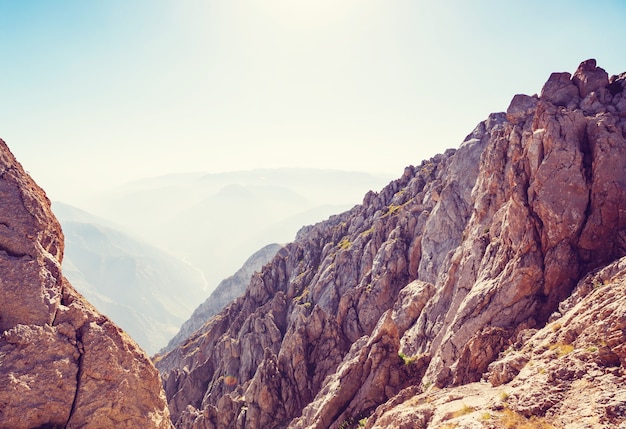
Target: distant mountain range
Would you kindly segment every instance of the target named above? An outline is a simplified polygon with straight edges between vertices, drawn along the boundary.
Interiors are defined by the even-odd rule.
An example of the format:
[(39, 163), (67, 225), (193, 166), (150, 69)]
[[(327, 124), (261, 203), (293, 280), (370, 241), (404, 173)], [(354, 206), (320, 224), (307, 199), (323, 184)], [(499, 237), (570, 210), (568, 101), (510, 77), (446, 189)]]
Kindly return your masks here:
[(53, 210), (60, 222), (65, 236), (65, 256), (63, 264), (64, 273), (76, 288), (81, 293), (102, 312), (110, 317), (125, 330), (149, 353), (154, 353), (172, 337), (198, 304), (204, 300), (208, 294), (206, 284), (198, 270), (169, 254), (110, 225), (105, 221), (78, 209), (62, 203), (53, 203)]
[(162, 176), (135, 181), (102, 195), (97, 195), (90, 211), (121, 226), (134, 235), (191, 263), (203, 272), (210, 289), (214, 289), (220, 281), (230, 276), (241, 267), (250, 255), (269, 243), (291, 242), (302, 226), (318, 222), (361, 203), (363, 195), (370, 190), (378, 190), (390, 181), (391, 177), (358, 172), (294, 168), (290, 169), (262, 169), (214, 174), (189, 173)]
[[(253, 272), (261, 268), (258, 258), (249, 257), (270, 243), (292, 241), (297, 231), (305, 225), (318, 222), (357, 203), (368, 189), (376, 189), (386, 182), (386, 178), (364, 173), (305, 169), (265, 169), (218, 174), (185, 174), (164, 176), (133, 182), (105, 195), (98, 195), (94, 207), (99, 216), (60, 202), (53, 203), (53, 209), (62, 225), (66, 241), (64, 272), (74, 286), (101, 311), (109, 316), (132, 336), (149, 354), (153, 354), (166, 345), (199, 305), (218, 306), (216, 311), (244, 290)], [(239, 288), (229, 288), (226, 301), (203, 303), (221, 281), (231, 284), (233, 278), (239, 279)], [(257, 262), (252, 271), (246, 262), (249, 258)]]

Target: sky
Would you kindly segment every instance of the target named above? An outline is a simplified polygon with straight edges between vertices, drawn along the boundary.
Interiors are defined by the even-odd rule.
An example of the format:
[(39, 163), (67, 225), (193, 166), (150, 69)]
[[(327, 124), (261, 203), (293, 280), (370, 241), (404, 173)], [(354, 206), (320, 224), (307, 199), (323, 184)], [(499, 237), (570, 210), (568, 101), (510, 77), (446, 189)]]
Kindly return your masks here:
[(626, 38), (626, 2), (622, 1), (351, 0), (0, 0), (0, 137), (52, 199), (73, 203), (75, 198), (135, 179), (188, 171), (222, 172), (259, 168), (299, 167), (326, 168), (389, 174), (398, 178), (406, 165), (414, 165), (460, 143), (490, 112), (505, 111), (515, 93), (537, 94), (552, 71), (574, 71), (580, 62), (592, 57), (611, 75), (626, 71), (623, 43)]

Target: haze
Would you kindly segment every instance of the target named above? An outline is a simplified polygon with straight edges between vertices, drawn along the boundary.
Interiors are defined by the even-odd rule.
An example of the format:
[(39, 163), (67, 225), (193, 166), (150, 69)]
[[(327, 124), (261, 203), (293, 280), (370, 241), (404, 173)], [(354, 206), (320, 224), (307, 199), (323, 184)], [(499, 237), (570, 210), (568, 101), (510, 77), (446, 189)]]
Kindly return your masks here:
[(496, 1), (336, 0), (206, 0), (8, 1), (0, 1), (0, 136), (6, 140), (20, 161), (52, 198), (79, 205), (83, 196), (137, 178), (185, 171), (220, 172), (255, 168), (296, 167), (329, 168), (400, 175), (406, 164), (413, 164), (456, 145), (491, 111), (505, 110), (514, 93), (537, 93), (552, 70), (573, 71), (581, 60), (593, 57), (611, 74), (626, 70), (621, 41), (626, 40), (625, 3), (618, 1), (541, 1), (507, 2)]

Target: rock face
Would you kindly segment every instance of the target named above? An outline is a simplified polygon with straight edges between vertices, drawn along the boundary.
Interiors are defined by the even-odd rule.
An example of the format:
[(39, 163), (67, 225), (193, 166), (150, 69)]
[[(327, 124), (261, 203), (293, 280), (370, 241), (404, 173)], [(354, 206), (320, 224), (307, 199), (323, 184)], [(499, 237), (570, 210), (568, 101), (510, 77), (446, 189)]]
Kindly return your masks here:
[(143, 351), (122, 331), (104, 316), (100, 314), (76, 292), (62, 275), (60, 268), (63, 252), (63, 236), (59, 224), (51, 212), (48, 199), (17, 162), (4, 142), (0, 140), (0, 303), (0, 428), (66, 427), (71, 428), (170, 428), (169, 414), (157, 372)]
[(250, 281), (251, 276), (262, 268), (262, 266), (269, 262), (282, 247), (280, 244), (273, 243), (266, 246), (254, 253), (235, 274), (221, 281), (217, 287), (205, 301), (199, 306), (194, 311), (190, 318), (183, 324), (178, 332), (159, 353), (165, 353), (174, 348), (183, 342), (212, 317), (217, 314), (232, 301), (240, 295), (244, 293)]
[[(572, 79), (569, 73), (552, 74), (539, 96), (515, 96), (507, 113), (493, 114), (473, 131), (459, 147), (412, 167), (379, 193), (369, 192), (361, 205), (317, 225), (307, 227), (252, 279), (246, 292), (158, 362), (173, 419), (178, 428), (268, 428), (433, 427), (515, 427), (525, 423), (577, 427), (617, 427), (626, 421), (623, 346), (622, 258), (626, 255), (626, 96), (623, 92), (626, 74), (606, 79), (606, 73), (591, 60), (582, 63)], [(602, 287), (588, 287), (597, 272), (605, 272)], [(588, 386), (593, 393), (584, 404), (574, 400)], [(526, 371), (534, 360), (545, 367)], [(582, 411), (589, 426), (579, 422)], [(540, 381), (540, 387), (529, 389), (529, 385)], [(556, 405), (560, 397), (568, 405)]]

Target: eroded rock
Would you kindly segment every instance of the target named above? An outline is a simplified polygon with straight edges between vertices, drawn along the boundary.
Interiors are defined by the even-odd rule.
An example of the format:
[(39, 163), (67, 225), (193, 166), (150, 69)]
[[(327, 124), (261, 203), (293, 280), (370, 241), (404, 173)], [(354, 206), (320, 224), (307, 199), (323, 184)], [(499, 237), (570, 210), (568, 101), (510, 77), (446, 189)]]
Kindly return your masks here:
[[(480, 409), (505, 417), (500, 388), (519, 382), (521, 393), (537, 335), (553, 320), (576, 305), (564, 306), (569, 296), (584, 298), (579, 285), (584, 275), (626, 255), (626, 183), (624, 179), (626, 108), (619, 77), (604, 85), (603, 74), (589, 64), (581, 65), (575, 84), (568, 73), (552, 74), (539, 97), (515, 96), (507, 113), (494, 114), (477, 126), (460, 147), (405, 169), (403, 176), (377, 193), (369, 192), (360, 206), (300, 231), (295, 242), (286, 246), (252, 281), (246, 293), (176, 349), (159, 360), (171, 411), (178, 427), (264, 427), (354, 427), (365, 418), (367, 427), (390, 427), (412, 420), (433, 428), (447, 423), (480, 428)], [(526, 424), (553, 410), (561, 392), (545, 384), (538, 397), (510, 411)], [(595, 358), (607, 368), (622, 368), (620, 323), (616, 317), (613, 330)], [(584, 364), (557, 360), (552, 352), (552, 383), (559, 377), (575, 381), (588, 372)], [(610, 394), (610, 407), (590, 414), (618, 422), (620, 394)], [(619, 381), (617, 369), (611, 369), (605, 380)], [(463, 392), (472, 398), (467, 410), (463, 410)], [(407, 362), (418, 363), (414, 372), (405, 372)], [(432, 386), (439, 388), (431, 404)], [(610, 315), (595, 312), (597, 320)]]
[(158, 374), (145, 353), (124, 333), (104, 316), (100, 314), (74, 290), (61, 273), (60, 265), (63, 254), (63, 235), (45, 194), (24, 171), (4, 142), (0, 140), (0, 298), (2, 302), (0, 315), (0, 427), (15, 429), (40, 427), (95, 428), (170, 428), (169, 414)]

